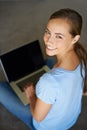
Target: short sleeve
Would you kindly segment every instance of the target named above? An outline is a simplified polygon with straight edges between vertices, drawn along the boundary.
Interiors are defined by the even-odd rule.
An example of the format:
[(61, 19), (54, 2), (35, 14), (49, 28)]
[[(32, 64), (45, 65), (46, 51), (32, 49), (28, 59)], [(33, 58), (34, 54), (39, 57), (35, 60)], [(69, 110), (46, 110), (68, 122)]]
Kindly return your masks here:
[(40, 99), (46, 103), (50, 104), (54, 104), (56, 100), (56, 87), (55, 89), (54, 85), (55, 87), (54, 82), (49, 74), (46, 74), (42, 76), (38, 82), (36, 86), (36, 96)]

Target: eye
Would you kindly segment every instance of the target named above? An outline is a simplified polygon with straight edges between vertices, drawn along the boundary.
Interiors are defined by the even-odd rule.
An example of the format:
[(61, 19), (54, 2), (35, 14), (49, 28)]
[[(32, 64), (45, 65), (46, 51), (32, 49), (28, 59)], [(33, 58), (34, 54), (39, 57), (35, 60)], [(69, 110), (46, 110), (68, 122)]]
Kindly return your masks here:
[(50, 32), (47, 30), (45, 30), (45, 34), (49, 34), (50, 36)]
[(62, 36), (58, 35), (56, 35), (56, 38), (59, 39), (63, 39)]

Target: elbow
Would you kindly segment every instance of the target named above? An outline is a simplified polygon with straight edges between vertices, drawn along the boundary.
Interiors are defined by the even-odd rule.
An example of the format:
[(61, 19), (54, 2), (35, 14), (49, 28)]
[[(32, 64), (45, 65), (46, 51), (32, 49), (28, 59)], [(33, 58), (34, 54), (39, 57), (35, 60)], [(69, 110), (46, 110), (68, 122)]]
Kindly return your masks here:
[(45, 117), (43, 117), (39, 115), (33, 115), (33, 117), (37, 122), (41, 122)]
[(34, 118), (37, 122), (41, 122), (42, 120), (38, 118)]
[(33, 118), (38, 122), (40, 122), (44, 119), (42, 118), (33, 116)]

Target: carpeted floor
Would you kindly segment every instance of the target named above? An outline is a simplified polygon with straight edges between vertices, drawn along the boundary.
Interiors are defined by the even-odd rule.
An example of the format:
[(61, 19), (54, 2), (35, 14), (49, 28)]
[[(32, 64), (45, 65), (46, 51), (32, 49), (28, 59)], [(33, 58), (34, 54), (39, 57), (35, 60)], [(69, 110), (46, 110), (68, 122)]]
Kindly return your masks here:
[[(1, 103), (0, 105), (0, 130), (30, 130), (25, 124), (16, 117), (9, 112), (8, 111)], [(82, 112), (77, 122), (70, 130), (87, 130), (87, 97), (83, 96), (83, 97)]]

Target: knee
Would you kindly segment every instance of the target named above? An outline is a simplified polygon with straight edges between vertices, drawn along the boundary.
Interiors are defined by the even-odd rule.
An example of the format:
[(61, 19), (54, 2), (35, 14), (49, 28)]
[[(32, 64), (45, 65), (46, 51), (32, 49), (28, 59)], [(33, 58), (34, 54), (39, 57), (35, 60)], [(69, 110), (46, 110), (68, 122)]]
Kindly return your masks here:
[(8, 83), (6, 82), (0, 82), (0, 90), (4, 90), (3, 89), (8, 87)]
[(7, 82), (0, 82), (0, 100), (2, 96), (3, 98), (5, 95), (6, 94), (7, 94), (9, 90), (9, 86)]

